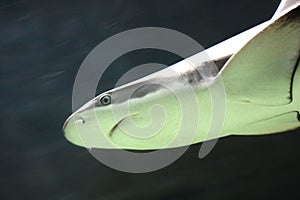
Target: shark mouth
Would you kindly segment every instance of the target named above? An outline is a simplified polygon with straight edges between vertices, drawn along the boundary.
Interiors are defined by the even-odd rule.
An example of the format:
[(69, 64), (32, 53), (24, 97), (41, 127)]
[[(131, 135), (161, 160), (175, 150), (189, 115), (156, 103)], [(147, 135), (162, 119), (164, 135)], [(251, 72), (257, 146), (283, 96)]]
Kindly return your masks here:
[(124, 120), (136, 115), (138, 114), (131, 114), (129, 115), (128, 115), (124, 117), (115, 124), (111, 129), (108, 134), (109, 137), (111, 138), (113, 134), (116, 129), (117, 127), (118, 129), (118, 127)]

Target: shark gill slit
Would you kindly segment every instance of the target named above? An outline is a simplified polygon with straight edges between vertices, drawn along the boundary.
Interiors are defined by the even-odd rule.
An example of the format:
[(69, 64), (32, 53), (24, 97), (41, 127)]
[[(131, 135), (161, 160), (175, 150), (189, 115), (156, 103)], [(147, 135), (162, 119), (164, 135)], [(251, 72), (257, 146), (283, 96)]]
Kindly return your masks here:
[[(295, 64), (292, 74), (291, 78), (290, 89), (289, 94), (290, 92), (290, 103), (292, 103), (294, 99), (293, 97), (293, 93), (294, 85), (293, 87), (296, 72), (297, 72), (298, 67), (300, 63), (300, 48), (299, 50), (298, 57)], [(298, 114), (299, 116), (299, 111)]]
[[(300, 64), (300, 50), (299, 48), (298, 58), (295, 65), (292, 75), (291, 83), (290, 88), (290, 95), (291, 101), (292, 103), (294, 99), (293, 98), (294, 81), (294, 79), (297, 77), (295, 77), (298, 67)], [(300, 115), (299, 111), (295, 111), (297, 112), (297, 118), (300, 123)]]

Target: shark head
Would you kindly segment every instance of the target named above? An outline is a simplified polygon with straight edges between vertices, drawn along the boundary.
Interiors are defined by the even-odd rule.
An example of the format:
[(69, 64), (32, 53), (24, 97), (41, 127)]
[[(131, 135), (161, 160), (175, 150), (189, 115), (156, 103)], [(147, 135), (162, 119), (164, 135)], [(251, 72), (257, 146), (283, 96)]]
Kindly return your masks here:
[[(116, 148), (129, 149), (158, 149), (167, 147), (176, 147), (192, 143), (193, 139), (193, 135), (187, 137), (188, 134), (194, 134), (197, 130), (199, 115), (199, 101), (208, 101), (200, 103), (203, 105), (202, 112), (206, 113), (210, 112), (209, 92), (205, 92), (207, 86), (217, 74), (217, 68), (214, 72), (208, 62), (204, 62), (205, 67), (202, 66), (201, 71), (191, 67), (184, 60), (179, 66), (171, 68), (167, 68), (138, 80), (124, 85), (103, 93), (88, 102), (70, 116), (66, 121), (63, 127), (64, 135), (70, 143), (89, 148), (101, 148), (112, 149)], [(202, 90), (200, 98), (198, 94), (197, 90)], [(209, 121), (209, 117), (200, 119)]]

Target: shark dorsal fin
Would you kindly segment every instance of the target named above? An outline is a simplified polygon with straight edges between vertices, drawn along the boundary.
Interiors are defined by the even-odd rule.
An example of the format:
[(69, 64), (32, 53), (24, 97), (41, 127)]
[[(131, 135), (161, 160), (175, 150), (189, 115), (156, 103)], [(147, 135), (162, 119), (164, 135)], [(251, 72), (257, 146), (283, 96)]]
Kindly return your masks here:
[(299, 4), (300, 6), (300, 0), (282, 0), (280, 3), (280, 4), (272, 18), (272, 20), (276, 20), (278, 18), (282, 16), (288, 12), (292, 9), (298, 6)]

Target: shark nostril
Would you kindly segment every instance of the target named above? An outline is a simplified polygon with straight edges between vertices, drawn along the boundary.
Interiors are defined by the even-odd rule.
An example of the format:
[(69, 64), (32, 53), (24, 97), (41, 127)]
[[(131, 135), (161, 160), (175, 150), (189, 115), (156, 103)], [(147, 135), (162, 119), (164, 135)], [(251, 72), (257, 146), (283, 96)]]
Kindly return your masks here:
[(78, 118), (74, 120), (75, 124), (79, 124), (77, 123), (84, 124), (85, 122), (86, 121), (82, 118)]

